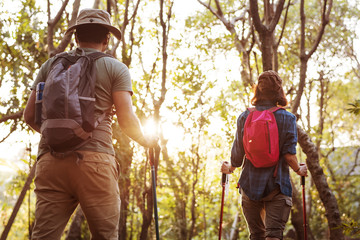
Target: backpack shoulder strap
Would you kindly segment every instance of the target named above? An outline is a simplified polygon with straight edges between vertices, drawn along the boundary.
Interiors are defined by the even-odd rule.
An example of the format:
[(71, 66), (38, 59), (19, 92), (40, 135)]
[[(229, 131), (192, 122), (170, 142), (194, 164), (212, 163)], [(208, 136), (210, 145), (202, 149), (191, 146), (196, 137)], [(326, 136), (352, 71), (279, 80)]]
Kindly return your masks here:
[(52, 58), (54, 58), (53, 63), (52, 61), (51, 68), (56, 63), (60, 60), (58, 59), (69, 57), (67, 56), (71, 56), (67, 53), (69, 52), (62, 52), (57, 54)]
[(56, 59), (53, 61), (52, 66), (59, 61), (64, 61), (60, 59), (65, 59), (69, 62), (74, 63), (81, 57), (79, 56), (70, 54), (67, 52), (64, 52), (56, 54), (54, 58)]
[(101, 52), (94, 52), (87, 55), (87, 57), (88, 55), (91, 59), (96, 60), (103, 57), (109, 57), (114, 58), (112, 55)]
[(250, 107), (252, 108), (246, 108), (248, 109), (250, 113), (256, 111), (257, 111), (255, 107)]
[[(82, 57), (84, 55), (72, 55), (67, 52), (63, 52), (56, 55), (55, 56), (55, 61), (60, 58), (65, 58), (69, 61), (74, 62), (76, 62), (78, 58)], [(87, 55), (86, 56), (90, 57), (92, 60), (96, 60), (103, 57), (108, 57), (115, 58), (112, 55), (96, 51), (98, 52), (94, 52)]]
[(61, 57), (65, 57), (70, 55), (69, 54), (68, 52), (62, 52), (57, 54), (56, 53), (55, 58)]
[(285, 110), (285, 109), (281, 107), (275, 107), (277, 106), (273, 107), (269, 109), (268, 110), (268, 111), (273, 112), (277, 111), (277, 110), (281, 109)]

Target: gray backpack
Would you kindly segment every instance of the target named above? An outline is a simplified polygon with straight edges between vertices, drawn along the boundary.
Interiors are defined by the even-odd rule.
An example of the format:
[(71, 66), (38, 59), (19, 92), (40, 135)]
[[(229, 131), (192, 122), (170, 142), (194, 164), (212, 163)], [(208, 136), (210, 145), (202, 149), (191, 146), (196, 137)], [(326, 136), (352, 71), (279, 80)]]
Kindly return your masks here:
[(81, 56), (71, 55), (67, 53), (62, 53), (57, 55), (51, 67), (43, 88), (41, 103), (41, 110), (40, 129), (42, 136), (52, 152), (62, 154), (71, 152), (79, 148), (91, 139), (93, 131), (105, 117), (105, 112), (99, 118), (95, 119), (94, 113), (95, 109), (95, 92), (96, 70), (94, 63), (97, 59), (107, 56), (111, 56), (101, 52), (96, 52), (86, 55), (83, 51)]

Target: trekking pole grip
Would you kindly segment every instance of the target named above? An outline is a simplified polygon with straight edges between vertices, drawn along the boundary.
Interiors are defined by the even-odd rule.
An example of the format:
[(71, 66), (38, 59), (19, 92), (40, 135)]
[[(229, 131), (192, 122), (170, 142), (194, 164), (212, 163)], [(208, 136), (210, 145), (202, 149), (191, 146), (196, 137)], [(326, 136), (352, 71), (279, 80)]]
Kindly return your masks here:
[(224, 172), (222, 175), (222, 180), (221, 180), (223, 187), (225, 185), (226, 181), (226, 175)]
[[(301, 185), (304, 186), (305, 186), (305, 176), (301, 176)], [(305, 165), (304, 163), (300, 163), (300, 166)]]
[(304, 186), (305, 186), (305, 176), (301, 176), (301, 185)]
[(151, 166), (155, 165), (154, 164), (154, 149), (153, 148), (149, 148), (149, 161)]

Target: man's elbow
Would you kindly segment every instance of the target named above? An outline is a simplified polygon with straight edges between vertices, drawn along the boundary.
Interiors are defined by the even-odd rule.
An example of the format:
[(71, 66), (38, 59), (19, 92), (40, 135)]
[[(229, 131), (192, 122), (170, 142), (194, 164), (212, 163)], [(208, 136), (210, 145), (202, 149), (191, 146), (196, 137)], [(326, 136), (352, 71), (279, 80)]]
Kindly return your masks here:
[(29, 111), (29, 109), (25, 108), (24, 112), (23, 113), (23, 118), (26, 124), (27, 123), (29, 125), (35, 124), (34, 123), (34, 114)]
[(25, 109), (23, 115), (24, 122), (28, 125), (33, 129), (38, 132), (40, 132), (40, 130), (36, 123), (35, 124), (35, 119), (33, 118), (35, 118), (34, 114), (33, 114), (29, 111), (26, 110), (28, 109)]
[(31, 118), (30, 118), (28, 113), (25, 111), (24, 110), (23, 116), (24, 122), (29, 125), (30, 123), (31, 125)]
[(133, 120), (133, 118), (128, 114), (119, 114), (117, 117), (118, 123), (121, 129), (128, 128), (128, 127), (132, 125), (131, 124)]

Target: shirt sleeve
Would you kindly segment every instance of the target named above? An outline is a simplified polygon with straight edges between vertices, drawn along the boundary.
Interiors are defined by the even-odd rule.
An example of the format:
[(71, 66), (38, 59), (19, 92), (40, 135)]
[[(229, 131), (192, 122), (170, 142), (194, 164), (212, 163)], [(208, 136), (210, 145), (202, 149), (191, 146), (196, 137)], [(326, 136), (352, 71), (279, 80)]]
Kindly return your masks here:
[(30, 89), (32, 90), (36, 90), (36, 87), (39, 82), (45, 82), (46, 79), (50, 69), (52, 63), (54, 59), (55, 58), (50, 58), (41, 66), (38, 74), (33, 84)]
[(111, 73), (112, 87), (111, 87), (112, 92), (121, 91), (127, 91), (131, 93), (131, 95), (133, 94), (132, 87), (131, 78), (129, 70), (126, 65), (115, 59), (111, 59), (105, 63), (108, 65), (106, 66), (110, 73)]
[(248, 111), (244, 111), (239, 117), (237, 121), (237, 128), (234, 141), (232, 146), (231, 153), (231, 165), (234, 167), (241, 167), (243, 163), (243, 161), (245, 154), (243, 143), (243, 131), (245, 123), (246, 118), (248, 114)]
[(284, 126), (283, 131), (285, 131), (284, 136), (285, 136), (284, 143), (281, 154), (283, 155), (288, 153), (291, 154), (295, 155), (296, 154), (297, 136), (297, 131), (296, 118), (294, 115), (290, 115), (289, 119), (288, 120), (284, 122)]

